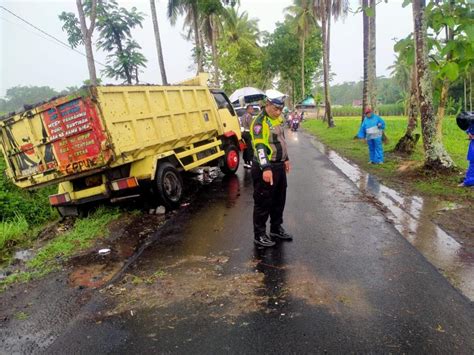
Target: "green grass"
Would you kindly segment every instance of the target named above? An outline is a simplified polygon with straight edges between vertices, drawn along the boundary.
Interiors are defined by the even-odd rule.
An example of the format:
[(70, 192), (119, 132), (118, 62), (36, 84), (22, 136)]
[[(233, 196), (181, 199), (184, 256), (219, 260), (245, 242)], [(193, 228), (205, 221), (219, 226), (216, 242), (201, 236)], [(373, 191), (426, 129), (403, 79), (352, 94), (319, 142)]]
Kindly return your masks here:
[[(311, 133), (318, 137), (320, 141), (341, 154), (354, 161), (365, 169), (389, 181), (406, 183), (402, 174), (396, 171), (404, 161), (413, 161), (421, 165), (424, 159), (422, 139), (418, 142), (415, 153), (406, 159), (391, 153), (398, 141), (405, 134), (407, 123), (406, 117), (395, 116), (383, 117), (386, 123), (385, 132), (389, 140), (383, 147), (386, 154), (385, 164), (376, 166), (368, 164), (368, 150), (365, 141), (354, 139), (360, 125), (360, 119), (356, 117), (347, 117), (335, 118), (336, 127), (329, 129), (326, 124), (320, 120), (308, 120), (303, 123), (303, 127)], [(472, 197), (472, 192), (467, 189), (455, 188), (463, 174), (458, 171), (449, 175), (437, 176), (418, 174), (416, 178), (409, 181), (412, 187), (421, 193), (432, 194), (442, 197), (467, 198)], [(443, 123), (443, 142), (448, 152), (461, 172), (466, 169), (468, 163), (466, 159), (468, 143), (465, 132), (458, 128), (453, 117), (447, 117)], [(415, 133), (422, 133), (419, 127)]]
[(22, 311), (15, 313), (14, 318), (18, 320), (25, 320), (29, 318), (29, 315), (26, 313)]
[(116, 209), (102, 207), (86, 218), (76, 220), (73, 228), (69, 231), (51, 240), (41, 248), (33, 258), (27, 262), (25, 271), (12, 274), (0, 282), (0, 286), (4, 287), (12, 283), (25, 282), (42, 276), (59, 268), (62, 262), (66, 260), (73, 255), (92, 246), (96, 240), (108, 236), (107, 224), (120, 216), (120, 212)]
[(70, 256), (91, 246), (96, 239), (105, 237), (108, 231), (105, 227), (109, 222), (119, 217), (120, 213), (115, 209), (108, 209), (101, 207), (95, 213), (84, 219), (77, 219), (72, 230), (56, 238), (42, 248), (36, 256), (27, 263), (28, 267), (38, 270), (38, 269), (47, 268), (52, 265), (56, 265), (58, 259), (66, 259)]
[(7, 247), (7, 244), (12, 242), (16, 244), (26, 235), (29, 229), (28, 223), (23, 215), (16, 214), (14, 218), (7, 219), (0, 222), (0, 251)]
[(56, 193), (58, 187), (52, 186), (39, 189), (33, 192), (22, 190), (17, 187), (8, 179), (4, 173), (6, 165), (4, 160), (0, 153), (0, 260), (0, 265), (8, 261), (14, 248), (25, 247), (33, 243), (38, 231), (46, 224), (59, 217), (57, 211), (49, 205), (48, 195)]

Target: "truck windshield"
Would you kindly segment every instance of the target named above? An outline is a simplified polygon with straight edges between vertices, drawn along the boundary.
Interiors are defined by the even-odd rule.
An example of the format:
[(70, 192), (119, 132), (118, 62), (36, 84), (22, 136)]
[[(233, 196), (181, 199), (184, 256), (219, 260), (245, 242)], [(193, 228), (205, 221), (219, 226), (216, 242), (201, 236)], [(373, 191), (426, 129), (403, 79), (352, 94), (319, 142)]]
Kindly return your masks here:
[(217, 104), (218, 108), (218, 109), (227, 108), (233, 117), (234, 115), (235, 117), (235, 113), (233, 108), (227, 97), (224, 94), (220, 92), (213, 92), (213, 95)]

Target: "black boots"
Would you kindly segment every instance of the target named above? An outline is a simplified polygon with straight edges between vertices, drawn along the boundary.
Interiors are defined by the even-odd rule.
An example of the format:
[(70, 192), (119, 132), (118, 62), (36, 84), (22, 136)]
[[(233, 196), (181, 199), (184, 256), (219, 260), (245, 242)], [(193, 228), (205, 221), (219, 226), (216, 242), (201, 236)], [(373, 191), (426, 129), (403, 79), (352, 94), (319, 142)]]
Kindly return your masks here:
[(264, 234), (263, 234), (259, 236), (255, 236), (254, 243), (259, 246), (266, 247), (270, 247), (275, 245), (276, 244), (268, 235)]
[(285, 240), (289, 241), (293, 239), (293, 236), (285, 231), (283, 227), (281, 226), (278, 227), (274, 229), (271, 229), (270, 233), (270, 237), (277, 238), (282, 239), (280, 240)]
[(281, 240), (291, 241), (293, 238), (293, 236), (286, 232), (283, 227), (280, 226), (276, 228), (272, 228), (270, 232), (270, 237), (266, 234), (258, 235), (260, 236), (255, 236), (254, 243), (259, 246), (266, 247), (271, 247), (275, 245), (276, 243), (273, 239), (277, 238)]

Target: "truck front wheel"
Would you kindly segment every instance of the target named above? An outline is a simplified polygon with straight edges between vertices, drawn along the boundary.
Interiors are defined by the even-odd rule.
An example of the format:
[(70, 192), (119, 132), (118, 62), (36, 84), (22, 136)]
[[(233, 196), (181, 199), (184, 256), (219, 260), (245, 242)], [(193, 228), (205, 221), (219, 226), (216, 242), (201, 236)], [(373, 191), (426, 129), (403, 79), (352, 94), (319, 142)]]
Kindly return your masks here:
[(171, 163), (165, 162), (159, 164), (155, 180), (158, 196), (165, 207), (170, 208), (176, 208), (178, 207), (183, 194), (183, 185), (182, 178), (180, 174), (174, 166)]
[(223, 162), (220, 167), (221, 171), (226, 175), (235, 174), (238, 168), (240, 160), (239, 151), (235, 145), (228, 145), (225, 149), (225, 154), (223, 157)]

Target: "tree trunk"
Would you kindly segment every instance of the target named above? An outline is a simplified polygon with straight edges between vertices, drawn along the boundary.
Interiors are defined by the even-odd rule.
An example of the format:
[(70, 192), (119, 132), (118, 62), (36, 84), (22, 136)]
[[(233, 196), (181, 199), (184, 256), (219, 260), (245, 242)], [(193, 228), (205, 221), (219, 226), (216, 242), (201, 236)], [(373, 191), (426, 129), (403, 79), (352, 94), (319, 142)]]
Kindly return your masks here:
[[(466, 78), (464, 78), (464, 111), (467, 111), (467, 91)], [(467, 74), (466, 75), (467, 77)]]
[(369, 42), (368, 75), (368, 100), (369, 104), (372, 108), (372, 111), (376, 109), (377, 102), (376, 97), (377, 97), (376, 90), (376, 0), (370, 0), (370, 7), (372, 10), (373, 16), (369, 17)]
[(411, 71), (411, 88), (408, 111), (408, 123), (406, 132), (404, 136), (399, 140), (394, 149), (394, 151), (404, 154), (411, 155), (414, 151), (417, 143), (420, 137), (420, 134), (414, 134), (415, 128), (416, 130), (418, 124), (417, 120), (418, 114), (418, 95), (417, 91), (416, 68), (414, 64)]
[[(445, 114), (446, 107), (450, 82), (448, 78), (444, 78), (441, 91), (440, 98), (436, 120), (436, 130), (438, 138), (441, 142), (442, 136), (442, 122), (444, 118)], [(452, 30), (448, 27), (446, 27), (446, 44), (454, 40), (454, 34)], [(449, 51), (446, 56), (447, 62), (450, 62), (452, 58), (452, 51)]]
[(326, 10), (327, 17), (326, 15), (327, 23), (326, 37), (327, 47), (327, 53), (328, 63), (330, 63), (330, 41), (331, 35), (330, 37), (331, 31), (331, 17), (332, 19), (331, 4), (332, 0), (325, 0), (326, 3), (327, 1), (326, 7), (327, 12)]
[(469, 89), (470, 97), (470, 111), (472, 111), (472, 70), (470, 70), (469, 78), (470, 86), (470, 91)]
[(212, 15), (211, 22), (211, 45), (213, 61), (214, 71), (214, 82), (216, 87), (220, 87), (219, 68), (218, 63), (217, 40), (217, 25), (215, 15)]
[(448, 97), (449, 87), (449, 80), (446, 78), (444, 78), (441, 90), (439, 104), (436, 119), (436, 133), (440, 141), (442, 138), (442, 122), (445, 115), (447, 101)]
[(202, 56), (202, 50), (200, 40), (198, 16), (197, 4), (193, 2), (192, 6), (193, 26), (194, 26), (195, 48), (196, 54), (197, 68), (197, 72), (198, 74), (203, 71)]
[(92, 0), (91, 9), (90, 26), (88, 30), (85, 17), (82, 0), (76, 0), (76, 4), (80, 21), (81, 31), (83, 38), (85, 47), (90, 81), (92, 85), (97, 85), (97, 78), (94, 60), (92, 44), (92, 36), (94, 29), (95, 25), (96, 13), (97, 0)]
[(425, 0), (413, 0), (412, 5), (414, 25), (415, 53), (417, 72), (417, 83), (423, 140), (423, 144), (425, 153), (425, 168), (433, 170), (450, 170), (454, 167), (454, 163), (436, 134), (436, 119), (433, 108), (432, 91), (432, 82), (431, 73), (428, 66), (427, 31), (427, 26), (424, 12), (425, 8)]
[(301, 86), (302, 100), (304, 100), (305, 96), (305, 89), (304, 70), (304, 64), (305, 46), (305, 40), (304, 36), (302, 36), (301, 47), (302, 45), (302, 49), (301, 68)]
[(327, 42), (327, 5), (328, 0), (323, 0), (322, 2), (323, 10), (321, 11), (322, 17), (321, 21), (322, 23), (322, 28), (323, 50), (323, 62), (324, 82), (325, 104), (325, 115), (327, 124), (329, 128), (335, 127), (334, 121), (332, 116), (331, 107), (329, 88), (329, 64), (328, 51), (329, 45)]
[(168, 85), (166, 73), (165, 69), (163, 53), (161, 44), (161, 40), (158, 23), (155, 4), (155, 0), (150, 0), (151, 12), (154, 30), (156, 45), (157, 52), (160, 70), (162, 82), (163, 85)]
[(368, 6), (368, 0), (363, 0), (362, 2), (363, 12), (362, 10), (363, 20), (363, 89), (362, 106), (361, 121), (363, 121), (365, 114), (365, 109), (368, 105), (368, 84), (369, 78), (368, 80), (369, 52), (369, 19), (365, 11)]

